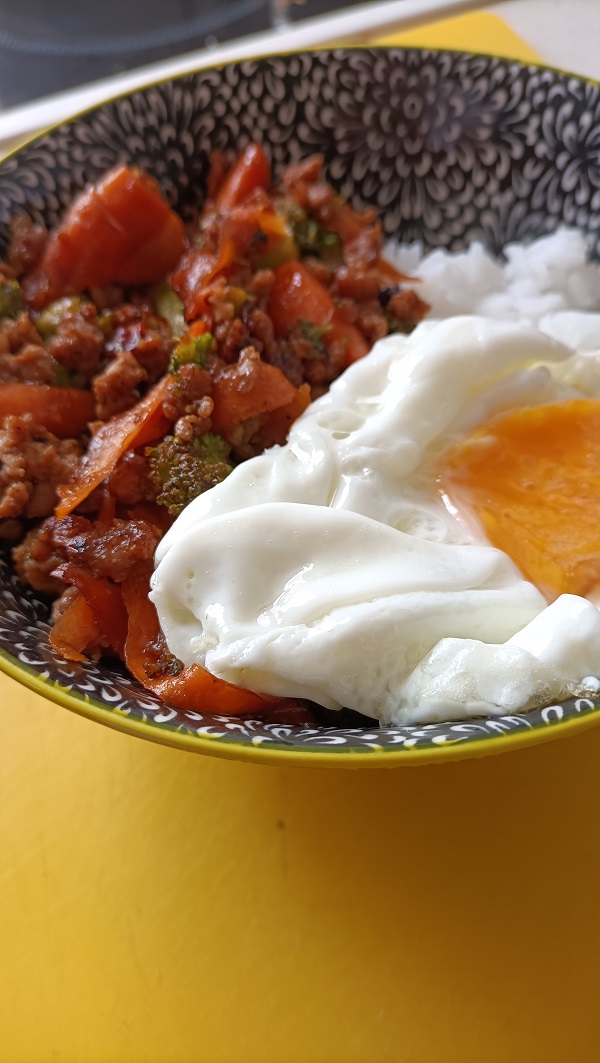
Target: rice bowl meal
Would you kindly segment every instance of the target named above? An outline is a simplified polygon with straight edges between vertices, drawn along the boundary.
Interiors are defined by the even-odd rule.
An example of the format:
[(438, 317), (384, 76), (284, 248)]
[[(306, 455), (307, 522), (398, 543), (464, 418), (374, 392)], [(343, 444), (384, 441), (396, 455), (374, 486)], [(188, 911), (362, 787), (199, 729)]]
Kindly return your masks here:
[(475, 237), (465, 250), (425, 250), (420, 242), (389, 239), (376, 210), (355, 207), (329, 180), (327, 155), (305, 153), (271, 166), (272, 148), (255, 138), (238, 151), (213, 149), (207, 154), (206, 195), (175, 210), (153, 178), (137, 165), (122, 162), (97, 174), (47, 226), (33, 213), (15, 209), (0, 278), (0, 535), (19, 580), (49, 613), (49, 653), (70, 675), (121, 675), (179, 724), (212, 715), (216, 725), (272, 734), (334, 735), (342, 727), (410, 739), (522, 719), (570, 702), (592, 707), (600, 690), (600, 552), (595, 520), (600, 440), (600, 274), (589, 235), (563, 222), (544, 235), (505, 243), (500, 258)]

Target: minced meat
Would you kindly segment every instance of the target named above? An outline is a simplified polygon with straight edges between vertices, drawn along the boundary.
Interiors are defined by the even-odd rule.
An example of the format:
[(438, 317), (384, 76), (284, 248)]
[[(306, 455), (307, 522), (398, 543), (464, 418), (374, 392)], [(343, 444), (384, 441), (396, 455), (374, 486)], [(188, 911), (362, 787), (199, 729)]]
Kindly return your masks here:
[(0, 424), (0, 519), (14, 518), (22, 516), (29, 518), (41, 518), (50, 514), (57, 500), (56, 486), (68, 480), (81, 455), (81, 449), (76, 440), (60, 440), (44, 427), (35, 423), (30, 415), (5, 417)]

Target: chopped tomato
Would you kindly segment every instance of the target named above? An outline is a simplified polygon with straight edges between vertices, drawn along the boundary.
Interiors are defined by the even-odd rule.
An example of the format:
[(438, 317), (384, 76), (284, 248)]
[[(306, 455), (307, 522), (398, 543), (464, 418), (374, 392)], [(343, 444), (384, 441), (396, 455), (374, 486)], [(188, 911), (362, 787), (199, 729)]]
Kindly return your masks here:
[(224, 180), (218, 193), (216, 203), (218, 211), (223, 214), (242, 203), (258, 188), (268, 188), (270, 181), (270, 167), (263, 150), (259, 144), (250, 143), (238, 158)]
[(184, 249), (184, 227), (181, 219), (164, 200), (157, 182), (137, 169), (122, 165), (110, 171), (97, 185), (89, 187), (77, 197), (57, 229), (51, 234), (39, 264), (24, 282), (23, 291), (29, 305), (37, 309), (64, 295), (81, 293), (88, 288), (112, 283), (133, 284), (153, 283), (163, 278), (176, 264)]
[(353, 326), (345, 322), (337, 313), (333, 299), (329, 293), (302, 263), (289, 260), (275, 270), (275, 282), (270, 295), (268, 310), (277, 333), (281, 336), (287, 335), (290, 329), (302, 321), (312, 325), (327, 328), (322, 337), (323, 343), (328, 347), (335, 341), (342, 341), (345, 345), (344, 365), (347, 365), (359, 359), (368, 353), (369, 348), (362, 334)]
[(87, 424), (94, 416), (94, 401), (91, 393), (77, 388), (15, 383), (0, 384), (0, 418), (11, 415), (31, 414), (35, 422), (42, 425), (59, 438), (75, 438), (84, 430)]
[(214, 432), (225, 434), (233, 430), (239, 423), (252, 417), (288, 406), (296, 398), (298, 391), (278, 368), (267, 363), (257, 359), (248, 371), (248, 365), (242, 360), (227, 368), (213, 382), (212, 396), (215, 404), (211, 419)]

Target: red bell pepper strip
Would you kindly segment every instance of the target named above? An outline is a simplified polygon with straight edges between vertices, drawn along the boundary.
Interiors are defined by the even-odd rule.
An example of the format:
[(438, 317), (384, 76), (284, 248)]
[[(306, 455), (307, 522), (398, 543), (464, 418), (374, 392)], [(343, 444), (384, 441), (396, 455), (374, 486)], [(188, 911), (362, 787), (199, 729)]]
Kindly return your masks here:
[(6, 416), (31, 414), (35, 422), (42, 425), (59, 438), (75, 438), (84, 430), (87, 424), (94, 416), (94, 401), (91, 393), (78, 388), (16, 383), (0, 384), (0, 419)]
[(92, 438), (87, 451), (82, 457), (70, 483), (58, 487), (57, 491), (60, 500), (55, 511), (59, 519), (68, 515), (113, 471), (120, 458), (127, 450), (149, 443), (165, 434), (171, 425), (162, 412), (162, 404), (170, 378), (165, 376), (131, 409), (114, 417), (103, 425)]
[(137, 169), (122, 165), (108, 172), (98, 184), (88, 188), (77, 197), (56, 230), (51, 234), (39, 264), (22, 285), (24, 296), (30, 306), (39, 309), (61, 296), (80, 293), (92, 286), (102, 286), (109, 283), (138, 284), (158, 282), (175, 266), (184, 249), (184, 223), (164, 200), (157, 182)]

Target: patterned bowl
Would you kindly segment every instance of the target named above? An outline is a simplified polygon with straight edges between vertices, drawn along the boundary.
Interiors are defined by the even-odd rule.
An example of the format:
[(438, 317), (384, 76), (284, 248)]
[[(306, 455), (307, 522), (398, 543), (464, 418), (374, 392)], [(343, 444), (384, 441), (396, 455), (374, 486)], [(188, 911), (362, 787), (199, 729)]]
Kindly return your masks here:
[[(209, 148), (234, 149), (254, 138), (267, 145), (276, 167), (318, 151), (324, 154), (329, 180), (356, 205), (376, 205), (388, 235), (458, 250), (478, 238), (496, 253), (510, 240), (526, 240), (552, 231), (561, 223), (577, 226), (588, 235), (596, 255), (600, 247), (600, 86), (554, 70), (483, 56), (418, 50), (376, 49), (324, 52), (247, 61), (170, 80), (117, 99), (48, 132), (7, 158), (0, 166), (0, 237), (14, 211), (24, 210), (52, 225), (79, 189), (120, 160), (131, 161), (156, 176), (170, 202), (185, 214), (203, 196)], [(74, 711), (127, 732), (190, 750), (239, 758), (308, 765), (387, 766), (486, 754), (569, 734), (600, 721), (600, 699), (576, 699), (522, 715), (398, 729), (358, 726), (342, 716), (343, 725), (297, 728), (212, 714), (209, 705), (197, 712), (169, 709), (122, 672), (104, 664), (72, 665), (57, 659), (48, 647), (48, 604), (19, 583), (6, 556), (0, 558), (0, 666), (11, 676)]]

